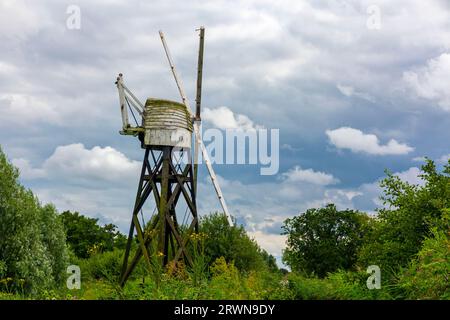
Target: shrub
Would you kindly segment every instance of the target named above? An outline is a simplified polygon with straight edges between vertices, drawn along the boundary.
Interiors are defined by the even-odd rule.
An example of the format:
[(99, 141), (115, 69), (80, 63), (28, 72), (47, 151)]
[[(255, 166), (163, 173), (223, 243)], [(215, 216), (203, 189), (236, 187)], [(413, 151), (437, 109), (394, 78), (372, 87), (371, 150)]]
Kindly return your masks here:
[(202, 218), (200, 222), (200, 231), (206, 234), (205, 245), (205, 254), (210, 261), (213, 262), (222, 256), (228, 263), (233, 262), (236, 267), (241, 271), (260, 270), (266, 268), (269, 264), (265, 261), (274, 262), (263, 254), (263, 250), (261, 250), (256, 242), (248, 236), (243, 226), (229, 226), (228, 222), (224, 214), (214, 213)]
[(351, 271), (339, 270), (331, 273), (325, 278), (319, 278), (309, 277), (296, 273), (288, 274), (289, 288), (292, 292), (295, 299), (306, 300), (356, 300), (379, 299), (391, 299), (388, 288), (369, 290), (365, 284), (369, 275), (363, 271), (357, 272)]
[(264, 271), (252, 271), (244, 278), (244, 282), (246, 293), (247, 299), (263, 299), (261, 300), (274, 299), (280, 300), (289, 299), (293, 299), (293, 295), (288, 286), (288, 281), (283, 277), (281, 273), (276, 272)]
[(229, 299), (246, 299), (245, 294), (241, 284), (241, 281), (238, 269), (235, 267), (233, 262), (227, 263), (224, 257), (219, 257), (221, 258), (216, 259), (210, 268), (210, 271), (212, 276), (209, 284), (207, 289), (208, 291), (208, 299), (224, 300)]
[(404, 298), (411, 299), (450, 299), (450, 233), (449, 220), (450, 216), (448, 208), (445, 215), (442, 220), (447, 230), (434, 229), (433, 233), (433, 237), (427, 238), (424, 242), (422, 247), (416, 257), (404, 271), (400, 274), (399, 279), (398, 286), (403, 292)]
[(92, 279), (104, 279), (111, 283), (118, 283), (122, 267), (123, 257), (123, 250), (113, 250), (115, 251), (110, 251), (96, 254), (88, 259), (80, 259), (79, 261), (81, 273), (82, 277), (87, 280)]
[(300, 274), (296, 273), (292, 273), (287, 276), (289, 290), (291, 291), (294, 299), (301, 300), (316, 300), (333, 299), (333, 292), (330, 283), (322, 279), (317, 278), (313, 277), (306, 277)]
[(390, 299), (392, 298), (389, 292), (389, 287), (385, 285), (382, 285), (381, 289), (373, 289), (371, 290), (367, 288), (367, 281), (369, 274), (364, 271), (356, 271), (358, 272), (340, 270), (339, 271), (329, 274), (326, 280), (330, 283), (331, 288), (334, 299), (347, 300), (366, 300), (368, 299), (373, 300)]

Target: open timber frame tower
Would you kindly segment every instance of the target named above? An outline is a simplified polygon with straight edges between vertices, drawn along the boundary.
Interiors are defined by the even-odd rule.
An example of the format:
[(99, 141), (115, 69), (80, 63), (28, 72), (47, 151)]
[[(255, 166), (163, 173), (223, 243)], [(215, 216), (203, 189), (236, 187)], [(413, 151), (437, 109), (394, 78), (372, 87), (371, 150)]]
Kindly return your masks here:
[[(174, 147), (170, 146), (156, 148), (148, 146), (145, 151), (138, 187), (122, 270), (120, 285), (123, 286), (143, 255), (148, 267), (152, 268), (155, 260), (151, 257), (152, 253), (158, 257), (158, 262), (164, 266), (170, 261), (178, 262), (181, 258), (188, 264), (193, 263), (186, 247), (191, 232), (198, 232), (198, 222), (192, 165), (189, 163), (184, 166), (173, 162), (172, 153)], [(192, 218), (191, 222), (187, 229), (181, 232), (175, 209), (181, 194), (185, 200)], [(148, 222), (147, 226), (142, 226), (138, 217), (143, 205), (152, 193), (157, 207), (157, 214)], [(129, 259), (135, 229), (139, 245), (130, 264)], [(152, 241), (156, 241), (157, 246), (150, 246)]]

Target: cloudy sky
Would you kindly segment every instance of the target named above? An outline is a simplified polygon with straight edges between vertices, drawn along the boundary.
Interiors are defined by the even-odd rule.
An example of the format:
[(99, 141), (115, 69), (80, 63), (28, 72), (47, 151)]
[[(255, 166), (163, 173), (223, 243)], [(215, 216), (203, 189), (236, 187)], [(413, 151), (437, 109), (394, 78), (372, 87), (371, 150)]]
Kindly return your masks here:
[[(206, 28), (206, 36), (203, 90), (204, 128), (255, 128), (280, 129), (279, 174), (261, 177), (259, 165), (215, 165), (224, 194), (233, 215), (264, 248), (279, 258), (285, 241), (280, 234), (283, 220), (307, 209), (333, 202), (340, 208), (353, 208), (373, 212), (380, 203), (377, 183), (387, 168), (413, 183), (421, 183), (417, 177), (424, 155), (443, 164), (450, 155), (450, 5), (447, 0), (420, 0), (252, 1), (126, 1), (108, 0), (86, 1), (43, 1), (0, 0), (0, 145), (21, 172), (21, 181), (35, 192), (43, 202), (52, 202), (61, 210), (73, 210), (117, 224), (123, 232), (128, 228), (143, 153), (136, 139), (118, 135), (121, 123), (115, 78), (122, 71), (126, 83), (142, 101), (151, 96), (179, 100), (178, 93), (168, 68), (157, 31), (163, 29), (192, 105), (194, 100), (198, 38), (195, 28), (203, 24)], [(203, 167), (198, 201), (201, 215), (220, 208)], [(72, 13), (80, 10), (79, 29)]]

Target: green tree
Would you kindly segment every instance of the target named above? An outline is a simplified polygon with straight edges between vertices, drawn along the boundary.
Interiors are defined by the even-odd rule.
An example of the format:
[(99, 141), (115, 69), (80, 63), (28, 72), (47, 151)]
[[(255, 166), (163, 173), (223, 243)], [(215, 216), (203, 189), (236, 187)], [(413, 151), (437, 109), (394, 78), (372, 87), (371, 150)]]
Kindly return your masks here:
[(239, 270), (244, 271), (256, 270), (270, 266), (273, 268), (274, 257), (270, 258), (268, 254), (261, 249), (255, 241), (248, 236), (243, 226), (229, 226), (227, 219), (223, 214), (215, 212), (202, 218), (199, 225), (200, 231), (206, 234), (205, 245), (205, 253), (208, 258), (212, 262), (222, 257), (229, 263), (234, 261), (234, 264)]
[(112, 251), (115, 248), (122, 249), (125, 247), (126, 237), (118, 231), (116, 226), (113, 224), (107, 224), (103, 226), (98, 225), (98, 219), (87, 217), (76, 212), (64, 211), (61, 215), (67, 236), (67, 242), (77, 257), (82, 258), (87, 258), (91, 255), (98, 252)]
[(63, 279), (63, 273), (67, 260), (67, 254), (63, 229), (56, 212), (52, 206), (41, 206), (38, 200), (31, 191), (26, 189), (18, 182), (19, 170), (10, 164), (5, 154), (0, 150), (0, 261), (3, 261), (2, 276), (12, 279), (14, 288), (18, 289), (24, 287), (27, 292), (36, 293), (41, 289), (50, 288)]
[(421, 167), (422, 172), (420, 176), (424, 180), (424, 185), (413, 185), (403, 181), (399, 177), (387, 172), (387, 176), (380, 184), (384, 189), (384, 195), (381, 197), (386, 207), (378, 210), (378, 215), (373, 224), (373, 228), (367, 235), (359, 255), (360, 264), (364, 266), (375, 264), (379, 266), (384, 272), (386, 279), (392, 278), (401, 267), (406, 267), (420, 249), (425, 238), (433, 236), (432, 229), (441, 225), (443, 209), (450, 207), (450, 163), (444, 166), (443, 172), (438, 172), (434, 162), (428, 159), (426, 164)]
[(308, 209), (306, 212), (285, 221), (283, 226), (284, 232), (288, 237), (287, 242), (287, 247), (283, 253), (283, 262), (290, 266), (293, 271), (299, 271), (308, 274), (313, 273), (320, 277), (325, 277), (327, 273), (335, 271), (339, 269), (348, 269), (352, 268), (357, 260), (357, 252), (362, 242), (363, 235), (368, 224), (369, 219), (366, 214), (356, 211), (351, 210), (337, 211), (335, 204), (328, 204), (326, 207), (318, 209)]

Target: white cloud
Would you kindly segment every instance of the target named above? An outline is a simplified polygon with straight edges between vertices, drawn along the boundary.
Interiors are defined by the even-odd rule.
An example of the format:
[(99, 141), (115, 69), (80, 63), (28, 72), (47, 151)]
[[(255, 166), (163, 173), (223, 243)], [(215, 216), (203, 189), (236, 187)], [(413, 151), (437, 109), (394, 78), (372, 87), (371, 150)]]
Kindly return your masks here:
[(111, 147), (103, 147), (96, 146), (91, 149), (86, 149), (82, 143), (68, 145), (57, 147), (52, 156), (46, 160), (43, 167), (48, 171), (60, 171), (62, 172), (108, 180), (118, 180), (132, 175), (136, 175), (140, 167), (140, 162), (128, 159), (124, 154)]
[(210, 122), (216, 127), (220, 129), (233, 129), (252, 130), (256, 129), (261, 128), (261, 126), (255, 125), (253, 121), (249, 119), (246, 115), (240, 114), (236, 114), (231, 110), (228, 107), (222, 106), (214, 109), (206, 108), (202, 113), (202, 119)]
[[(305, 211), (309, 208), (323, 206), (330, 202), (334, 203), (341, 209), (354, 208), (353, 201), (357, 196), (364, 197), (368, 188), (351, 190), (330, 188), (329, 184), (338, 182), (332, 175), (321, 172), (317, 172), (310, 169), (305, 170), (295, 167), (280, 175), (280, 179), (271, 182), (257, 183), (245, 183), (235, 180), (227, 180), (220, 176), (220, 183), (231, 214), (243, 222), (249, 235), (255, 238), (260, 246), (275, 256), (279, 258), (285, 246), (285, 237), (281, 235), (281, 226), (284, 220)], [(202, 215), (216, 210), (221, 211), (220, 206), (208, 177), (206, 177), (199, 182), (199, 205)], [(368, 195), (370, 208), (374, 209), (376, 205), (372, 202), (372, 198), (376, 198), (379, 194), (374, 192)]]
[(326, 133), (329, 139), (330, 143), (340, 149), (349, 149), (354, 152), (366, 153), (376, 155), (399, 155), (406, 154), (413, 151), (415, 149), (405, 144), (400, 143), (393, 139), (389, 140), (387, 144), (381, 145), (377, 136), (373, 134), (365, 134), (360, 130), (348, 127), (342, 127), (334, 130), (326, 130)]
[(121, 182), (122, 180), (136, 176), (139, 170), (141, 164), (137, 161), (130, 160), (125, 155), (111, 147), (103, 147), (96, 146), (91, 149), (86, 149), (83, 144), (79, 143), (62, 146), (58, 146), (50, 157), (44, 161), (41, 167), (35, 168), (31, 167), (28, 160), (21, 158), (11, 160), (21, 171), (21, 177), (25, 179), (48, 178), (63, 176), (65, 181), (70, 184), (71, 180), (75, 181), (86, 180), (94, 182), (99, 180), (104, 181), (112, 181)]
[(260, 35), (265, 34), (263, 39), (265, 41), (274, 39), (282, 33), (282, 27), (279, 20), (272, 15), (267, 13), (248, 10), (244, 10), (238, 13), (239, 18), (229, 25), (221, 24), (211, 27), (212, 40), (222, 41), (227, 40), (231, 40), (250, 41), (256, 39), (261, 39)]
[(364, 194), (360, 191), (353, 191), (339, 190), (336, 192), (340, 195), (344, 195), (347, 199), (351, 201), (354, 197), (363, 195)]
[[(73, 181), (61, 179), (60, 181), (53, 179), (50, 184), (44, 186), (34, 187), (33, 191), (43, 203), (53, 203), (60, 212), (65, 210), (76, 211), (88, 216), (93, 217), (103, 216), (107, 221), (116, 224), (120, 229), (123, 234), (128, 231), (134, 202), (135, 190), (137, 183), (137, 177), (130, 177), (135, 185), (131, 188), (130, 183), (118, 184), (101, 184), (91, 183), (88, 188), (84, 185), (75, 185)], [(146, 220), (148, 212), (144, 209)]]
[(304, 182), (319, 185), (326, 185), (335, 184), (339, 182), (333, 175), (318, 171), (315, 171), (311, 169), (303, 169), (299, 166), (295, 166), (294, 168), (282, 174), (282, 177), (284, 177), (285, 181), (291, 183)]
[(46, 10), (42, 10), (42, 8), (36, 7), (31, 7), (26, 1), (20, 0), (2, 0), (0, 4), (0, 30), (2, 30), (2, 36), (8, 37), (9, 40), (16, 41), (24, 40), (29, 36), (38, 32), (44, 27), (50, 24)]
[(398, 176), (402, 181), (407, 182), (410, 184), (417, 185), (422, 185), (424, 184), (424, 180), (420, 177), (419, 176), (421, 172), (419, 168), (415, 167), (412, 167), (407, 170), (400, 172), (394, 173), (394, 175)]
[(352, 96), (354, 93), (355, 92), (353, 87), (349, 86), (346, 86), (338, 84), (337, 87), (340, 92), (344, 95), (348, 97)]
[(36, 121), (52, 123), (57, 123), (61, 121), (61, 114), (54, 104), (52, 105), (45, 99), (34, 95), (15, 93), (9, 94), (0, 94), (0, 104), (2, 111), (0, 114), (0, 121), (8, 123), (13, 123), (16, 125), (24, 125)]
[(417, 156), (419, 157), (414, 157), (412, 160), (412, 161), (417, 162), (422, 162), (426, 161), (426, 157), (422, 156)]
[(0, 61), (0, 74), (3, 76), (7, 76), (5, 75), (10, 74), (16, 72), (17, 70), (16, 66), (13, 65), (5, 62)]
[(19, 168), (21, 178), (26, 180), (30, 180), (44, 177), (47, 175), (45, 170), (42, 168), (33, 168), (30, 164), (28, 160), (23, 158), (17, 158), (11, 160), (12, 164), (18, 168)]
[(448, 155), (444, 155), (440, 157), (437, 161), (439, 163), (443, 164), (447, 164), (450, 158), (450, 154), (446, 154)]
[(337, 89), (344, 95), (348, 97), (354, 96), (367, 100), (371, 102), (374, 102), (374, 100), (369, 94), (362, 92), (356, 91), (352, 86), (348, 86), (337, 84)]
[[(350, 199), (354, 204), (356, 208), (360, 208), (362, 204), (366, 207), (366, 211), (370, 211), (371, 214), (375, 208), (382, 208), (383, 204), (380, 198), (383, 191), (379, 184), (384, 177), (381, 177), (374, 182), (361, 184), (360, 186), (353, 190), (343, 190), (344, 194), (351, 197)], [(393, 173), (394, 176), (398, 176), (401, 180), (410, 184), (422, 186), (424, 185), (424, 180), (419, 177), (421, 172), (419, 168), (415, 167), (411, 167), (406, 170), (398, 172)], [(370, 206), (373, 210), (367, 210)], [(337, 193), (339, 194), (342, 190), (338, 190)]]
[(27, 159), (21, 158), (13, 159), (12, 163), (19, 168), (21, 179), (35, 182), (45, 178), (45, 183), (34, 186), (33, 191), (43, 203), (52, 202), (60, 211), (67, 210), (78, 211), (93, 217), (102, 216), (119, 226), (122, 232), (127, 229), (132, 208), (135, 189), (139, 178), (140, 162), (129, 159), (122, 153), (111, 147), (104, 147), (96, 146), (90, 149), (79, 143), (57, 147), (53, 153), (39, 166), (33, 167)]
[(444, 110), (450, 112), (450, 92), (449, 88), (450, 84), (450, 53), (443, 53), (438, 57), (428, 61), (426, 66), (416, 69), (418, 70), (404, 72), (403, 78), (409, 87), (413, 89), (417, 96), (434, 101)]
[[(450, 154), (445, 154), (435, 160), (436, 163), (444, 164), (448, 164), (447, 163), (450, 158)], [(421, 157), (416, 157), (412, 159), (412, 161), (419, 162), (424, 162), (426, 161), (426, 157), (420, 156)]]
[(282, 251), (286, 246), (287, 235), (270, 234), (260, 231), (247, 231), (248, 235), (256, 240), (258, 244), (270, 254), (274, 255), (276, 257), (280, 257)]
[[(376, 214), (375, 209), (380, 208), (384, 206), (380, 198), (383, 192), (382, 188), (380, 186), (380, 181), (385, 177), (383, 176), (372, 182), (364, 183), (353, 189), (348, 189), (326, 188), (322, 189), (323, 194), (321, 198), (312, 199), (306, 203), (306, 208), (315, 208), (323, 206), (329, 203), (335, 203), (339, 209), (349, 208), (362, 210), (370, 214)], [(403, 181), (415, 185), (423, 186), (425, 182), (419, 176), (421, 172), (419, 168), (415, 167), (411, 167), (403, 171), (393, 173), (393, 175), (398, 176)]]
[(294, 147), (292, 145), (285, 143), (280, 146), (280, 149), (285, 150), (292, 152), (297, 152), (303, 149), (300, 148)]

